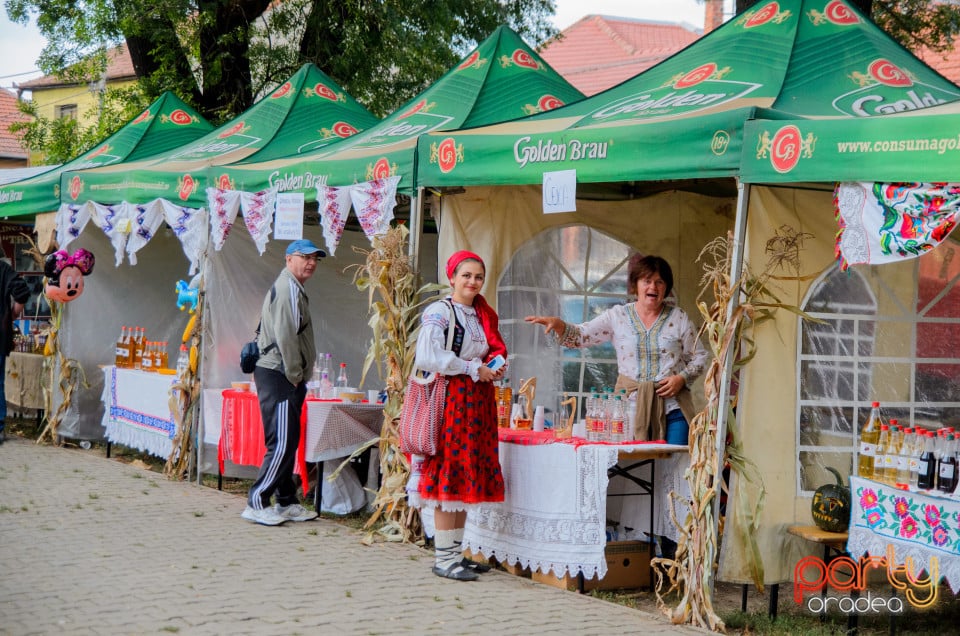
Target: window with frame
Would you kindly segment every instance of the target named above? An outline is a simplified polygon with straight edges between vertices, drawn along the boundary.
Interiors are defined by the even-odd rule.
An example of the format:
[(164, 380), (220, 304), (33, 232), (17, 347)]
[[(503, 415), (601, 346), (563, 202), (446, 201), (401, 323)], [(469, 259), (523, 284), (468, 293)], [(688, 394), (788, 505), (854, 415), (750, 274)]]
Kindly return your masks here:
[(77, 119), (78, 113), (78, 108), (77, 104), (65, 104), (56, 106), (55, 111), (55, 117), (58, 119)]
[(823, 467), (830, 466), (846, 474), (854, 474), (858, 435), (868, 416), (872, 401), (879, 401), (885, 419), (895, 419), (903, 426), (921, 426), (927, 429), (960, 425), (960, 250), (956, 242), (950, 240), (920, 258), (895, 264), (850, 269), (844, 272), (835, 265), (812, 286), (802, 309), (816, 321), (800, 319), (798, 334), (797, 436), (798, 452), (798, 494), (809, 496), (823, 483)]

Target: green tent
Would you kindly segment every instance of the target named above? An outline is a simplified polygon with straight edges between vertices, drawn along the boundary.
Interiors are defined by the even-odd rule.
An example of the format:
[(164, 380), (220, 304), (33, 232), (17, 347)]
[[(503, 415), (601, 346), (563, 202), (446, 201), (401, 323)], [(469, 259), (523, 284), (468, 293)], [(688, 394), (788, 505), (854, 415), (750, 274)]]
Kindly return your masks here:
[[(580, 322), (605, 306), (602, 283), (625, 267), (626, 255), (634, 251), (662, 256), (672, 263), (679, 303), (691, 316), (699, 316), (696, 294), (705, 267), (698, 260), (712, 240), (732, 233), (730, 271), (740, 273), (747, 252), (753, 265), (763, 265), (767, 241), (785, 224), (816, 236), (805, 244), (804, 275), (832, 267), (835, 226), (829, 192), (792, 188), (751, 188), (737, 182), (743, 157), (756, 150), (756, 138), (744, 134), (751, 119), (842, 118), (837, 128), (870, 125), (869, 119), (897, 110), (917, 110), (960, 99), (960, 90), (897, 44), (843, 0), (785, 0), (760, 3), (658, 65), (605, 92), (548, 113), (494, 126), (423, 135), (418, 142), (417, 188), (445, 188), (430, 207), (440, 215), (439, 259), (463, 248), (477, 252), (486, 262), (485, 296), (506, 303), (500, 326), (510, 332), (512, 374), (539, 376), (544, 394), (562, 384), (567, 358), (539, 343), (521, 316), (539, 312)], [(754, 538), (766, 567), (764, 583), (787, 581), (805, 546), (784, 537), (783, 528), (800, 520), (810, 503), (798, 490), (823, 472), (808, 460), (797, 421), (802, 407), (798, 389), (802, 368), (795, 351), (799, 321), (791, 312), (779, 312), (774, 326), (765, 326), (756, 333), (757, 352), (733, 389), (733, 361), (715, 379), (718, 396), (737, 394), (737, 420), (745, 434), (743, 452), (757, 464), (767, 490), (764, 511), (756, 520), (744, 515), (739, 496), (753, 488), (737, 474), (733, 475), (719, 572), (729, 581), (748, 582), (759, 573), (746, 569)], [(578, 189), (575, 210), (546, 214), (543, 201), (551, 194), (570, 194), (542, 188), (545, 174), (574, 169)], [(812, 278), (785, 287), (784, 302), (799, 304)], [(728, 410), (718, 410), (717, 457), (724, 457)], [(854, 436), (850, 434), (836, 443), (837, 460), (852, 457)], [(800, 140), (784, 138), (783, 151), (800, 150)]]
[[(213, 127), (192, 108), (170, 92), (166, 92), (138, 116), (89, 151), (64, 164), (32, 177), (0, 186), (0, 216), (8, 217), (29, 215), (56, 210), (60, 204), (61, 176), (66, 172), (133, 161), (140, 161), (187, 144), (210, 131)], [(71, 177), (63, 181), (63, 189), (75, 199), (92, 195), (91, 186), (79, 178), (75, 180)]]
[[(63, 175), (65, 204), (92, 200), (102, 203), (144, 203), (161, 197), (189, 207), (206, 207), (206, 188), (218, 186), (224, 189), (247, 189), (245, 184), (234, 182), (232, 177), (216, 168), (220, 165), (246, 158), (258, 157), (263, 159), (314, 151), (338, 142), (376, 123), (377, 119), (313, 64), (306, 64), (285, 82), (238, 117), (190, 143), (181, 143), (146, 161), (129, 161), (106, 168)], [(64, 185), (75, 177), (86, 185), (86, 193), (73, 197)], [(269, 179), (258, 185), (255, 191), (269, 187)]]
[(746, 124), (741, 176), (747, 183), (780, 183), (854, 181), (889, 181), (942, 182), (957, 181), (960, 170), (960, 104), (952, 103), (926, 109), (856, 120), (840, 119), (754, 120)]
[(316, 184), (347, 185), (382, 177), (401, 175), (399, 189), (408, 193), (412, 190), (415, 148), (418, 136), (433, 131), (478, 126), (514, 119), (547, 110), (582, 99), (583, 95), (553, 70), (510, 28), (501, 26), (456, 66), (419, 95), (375, 126), (330, 150), (273, 160), (263, 157), (253, 157), (230, 166), (223, 172), (249, 191), (279, 181), (281, 191), (302, 191), (308, 201), (316, 198)]
[(841, 1), (785, 0), (763, 4), (727, 23), (660, 64), (611, 89), (570, 106), (508, 124), (447, 134), (431, 133), (419, 139), (418, 185), (540, 184), (545, 171), (576, 169), (578, 183), (728, 177), (739, 174), (744, 123), (760, 114), (773, 118), (839, 116), (849, 120), (900, 110), (925, 108), (960, 98), (960, 89), (934, 71)]

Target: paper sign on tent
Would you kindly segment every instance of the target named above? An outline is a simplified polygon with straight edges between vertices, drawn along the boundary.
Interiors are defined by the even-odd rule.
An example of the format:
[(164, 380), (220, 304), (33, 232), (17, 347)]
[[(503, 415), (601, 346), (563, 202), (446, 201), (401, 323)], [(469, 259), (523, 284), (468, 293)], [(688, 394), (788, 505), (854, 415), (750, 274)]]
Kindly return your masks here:
[(576, 169), (548, 172), (543, 173), (542, 196), (544, 214), (571, 212), (576, 212)]
[(303, 238), (304, 194), (297, 192), (278, 193), (276, 199), (276, 209), (274, 221), (274, 240), (297, 240)]

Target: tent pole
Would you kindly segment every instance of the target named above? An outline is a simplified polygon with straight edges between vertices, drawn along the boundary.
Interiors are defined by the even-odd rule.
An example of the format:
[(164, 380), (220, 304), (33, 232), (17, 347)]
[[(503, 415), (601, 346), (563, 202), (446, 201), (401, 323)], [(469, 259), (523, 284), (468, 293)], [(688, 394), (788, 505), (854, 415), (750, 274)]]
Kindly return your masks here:
[(421, 268), (420, 265), (420, 246), (423, 229), (424, 203), (424, 187), (418, 187), (411, 202), (409, 254), (413, 271), (419, 273)]
[[(735, 359), (733, 355), (727, 355), (721, 374), (719, 388), (716, 445), (716, 465), (714, 469), (714, 485), (715, 495), (713, 499), (713, 521), (715, 533), (719, 541), (720, 504), (723, 483), (722, 472), (724, 464), (730, 396), (729, 397)], [(738, 196), (734, 232), (734, 245), (731, 260), (730, 280), (735, 284), (739, 284), (744, 260), (746, 225), (751, 186), (737, 179)], [(733, 297), (728, 305), (725, 318), (728, 324), (740, 301), (740, 294)], [(714, 574), (710, 579), (710, 592), (712, 597), (715, 586), (716, 578)]]

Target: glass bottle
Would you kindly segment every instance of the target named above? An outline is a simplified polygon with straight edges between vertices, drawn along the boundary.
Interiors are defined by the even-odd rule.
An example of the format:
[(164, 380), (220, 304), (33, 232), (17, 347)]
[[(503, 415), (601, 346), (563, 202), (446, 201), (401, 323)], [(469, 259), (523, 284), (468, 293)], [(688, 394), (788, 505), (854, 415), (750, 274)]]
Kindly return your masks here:
[(349, 387), (349, 383), (347, 375), (346, 367), (346, 363), (340, 363), (340, 367), (339, 374), (337, 380), (336, 385), (338, 389), (343, 389)]
[(153, 355), (154, 343), (150, 341), (145, 341), (141, 353), (141, 364), (140, 369), (146, 372), (150, 372), (154, 371), (153, 366)]
[(509, 428), (512, 402), (512, 390), (508, 382), (505, 378), (501, 386), (497, 389), (497, 418), (498, 428)]
[(900, 448), (897, 459), (897, 469), (895, 483), (905, 485), (909, 485), (910, 477), (910, 471), (909, 464), (914, 442), (913, 428), (907, 428), (902, 431)]
[(869, 416), (861, 432), (858, 459), (858, 475), (869, 479), (874, 478), (874, 460), (876, 453), (876, 448), (879, 441), (880, 429), (882, 422), (880, 410), (880, 403), (874, 401)]
[(122, 326), (120, 336), (117, 341), (115, 347), (115, 366), (118, 368), (127, 368), (127, 364), (129, 356), (129, 341), (126, 326)]
[(889, 484), (895, 484), (897, 475), (897, 467), (901, 441), (900, 428), (896, 419), (890, 419), (887, 441), (884, 456), (882, 481)]
[(169, 364), (168, 349), (168, 341), (162, 341), (161, 343), (159, 363), (158, 369), (160, 368), (167, 369)]
[(945, 493), (953, 493), (957, 485), (957, 461), (954, 437), (953, 434), (948, 433), (946, 437), (938, 464), (938, 470), (937, 489)]
[(135, 337), (133, 338), (132, 355), (132, 367), (136, 370), (142, 370), (142, 360), (145, 343), (145, 330), (141, 327), (135, 327)]
[(185, 343), (180, 346), (177, 363), (177, 376), (181, 378), (185, 377), (189, 368), (189, 351)]
[(937, 466), (934, 434), (932, 431), (928, 431), (925, 436), (925, 443), (919, 460), (918, 471), (918, 479), (917, 486), (919, 489), (928, 490), (934, 488), (936, 484)]
[(917, 489), (918, 487), (920, 460), (926, 440), (925, 430), (918, 426), (915, 429), (914, 438), (909, 459), (909, 485), (911, 489)]
[(874, 457), (873, 474), (873, 479), (881, 482), (885, 481), (885, 473), (884, 469), (885, 457), (887, 450), (889, 435), (889, 429), (888, 425), (884, 424), (880, 426), (880, 433)]

